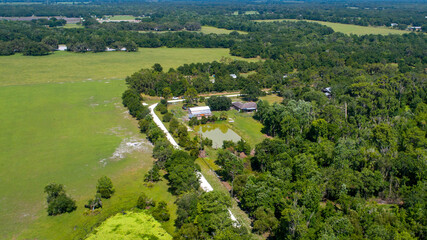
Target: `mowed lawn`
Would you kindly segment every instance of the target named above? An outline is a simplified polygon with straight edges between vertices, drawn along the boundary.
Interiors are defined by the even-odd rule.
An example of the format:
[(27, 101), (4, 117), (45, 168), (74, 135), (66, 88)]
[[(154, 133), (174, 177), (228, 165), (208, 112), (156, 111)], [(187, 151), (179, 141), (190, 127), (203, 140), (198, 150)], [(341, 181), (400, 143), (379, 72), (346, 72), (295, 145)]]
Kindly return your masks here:
[(142, 68), (150, 67), (155, 63), (160, 63), (166, 72), (170, 67), (177, 67), (185, 63), (202, 62), (208, 62), (221, 59), (223, 57), (229, 57), (235, 59), (242, 59), (235, 57), (230, 57), (228, 49), (221, 49), (217, 48), (209, 49), (185, 48), (142, 48), (137, 52), (118, 52), (84, 53), (56, 52), (48, 56), (32, 57), (19, 54), (11, 56), (0, 56), (0, 86), (41, 83), (58, 82), (65, 82), (89, 80), (118, 79), (122, 79)]
[(376, 34), (384, 35), (393, 34), (398, 34), (411, 33), (408, 31), (392, 29), (384, 27), (364, 26), (355, 25), (329, 22), (321, 21), (307, 20), (285, 19), (272, 19), (270, 20), (255, 20), (253, 21), (260, 22), (264, 22), (287, 21), (302, 21), (313, 22), (321, 24), (330, 27), (336, 32), (341, 32), (345, 34), (354, 34), (359, 35)]
[[(204, 62), (216, 60), (228, 55), (228, 49), (142, 49), (137, 53), (111, 53), (91, 54), (56, 53), (50, 56), (38, 57), (26, 57), (18, 55), (0, 58), (2, 65), (0, 79), (0, 165), (0, 239), (79, 239), (84, 237), (92, 228), (111, 215), (134, 206), (140, 192), (144, 191), (154, 199), (167, 201), (173, 218), (163, 226), (172, 234), (176, 207), (172, 203), (176, 200), (167, 190), (166, 180), (150, 188), (144, 185), (143, 177), (154, 161), (151, 157), (152, 147), (138, 131), (136, 120), (130, 119), (121, 103), (121, 94), (125, 90), (124, 77), (143, 67), (149, 67), (156, 63), (162, 64), (165, 69), (190, 62)], [(45, 195), (42, 188), (52, 182), (65, 184), (66, 192), (77, 201), (78, 209), (74, 213), (51, 217), (47, 216)], [(84, 204), (95, 195), (96, 180), (103, 175), (111, 176), (117, 192), (112, 199), (104, 201), (104, 207), (98, 216), (84, 216)], [(129, 147), (128, 143), (140, 143), (139, 147)]]

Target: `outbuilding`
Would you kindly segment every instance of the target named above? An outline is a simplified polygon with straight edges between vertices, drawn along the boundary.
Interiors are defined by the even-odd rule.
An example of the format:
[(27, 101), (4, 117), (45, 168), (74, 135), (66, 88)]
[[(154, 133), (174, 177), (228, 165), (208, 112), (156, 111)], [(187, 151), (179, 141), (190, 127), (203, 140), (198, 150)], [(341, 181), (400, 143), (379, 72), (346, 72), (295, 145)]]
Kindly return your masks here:
[(237, 110), (240, 112), (242, 111), (245, 112), (252, 112), (257, 110), (257, 104), (254, 102), (248, 102), (244, 103), (240, 102), (232, 102), (232, 106)]
[(190, 119), (194, 117), (195, 117), (199, 120), (203, 117), (207, 117), (212, 116), (212, 113), (209, 106), (201, 106), (199, 107), (193, 107), (188, 109), (188, 111), (189, 115), (188, 115)]

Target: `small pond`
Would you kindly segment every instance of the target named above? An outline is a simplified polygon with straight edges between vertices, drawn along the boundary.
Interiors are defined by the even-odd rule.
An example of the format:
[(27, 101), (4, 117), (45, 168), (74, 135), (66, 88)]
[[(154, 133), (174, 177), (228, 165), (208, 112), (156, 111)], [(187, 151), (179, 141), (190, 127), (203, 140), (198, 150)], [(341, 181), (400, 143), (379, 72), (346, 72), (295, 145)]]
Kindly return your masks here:
[(201, 133), (203, 137), (207, 137), (213, 141), (213, 147), (216, 148), (221, 148), (224, 140), (232, 141), (237, 142), (242, 138), (232, 130), (228, 128), (225, 124), (206, 124), (202, 125), (194, 126), (194, 130), (199, 133)]

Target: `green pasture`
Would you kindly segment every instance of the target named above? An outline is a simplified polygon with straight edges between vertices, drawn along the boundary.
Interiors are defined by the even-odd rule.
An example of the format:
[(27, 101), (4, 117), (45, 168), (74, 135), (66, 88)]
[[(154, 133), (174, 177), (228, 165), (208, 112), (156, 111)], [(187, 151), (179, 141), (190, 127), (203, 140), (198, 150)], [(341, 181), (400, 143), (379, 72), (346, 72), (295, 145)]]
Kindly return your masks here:
[[(210, 26), (202, 26), (201, 31), (202, 33), (207, 34), (212, 34), (210, 33), (219, 34), (228, 34), (234, 31), (235, 30), (229, 30), (221, 28), (214, 27)], [(238, 33), (243, 34), (247, 34), (247, 32), (243, 31), (237, 31)]]
[(341, 32), (347, 34), (365, 35), (370, 34), (379, 34), (383, 35), (394, 34), (400, 34), (409, 33), (408, 31), (400, 30), (393, 29), (385, 27), (363, 26), (348, 24), (336, 23), (321, 21), (307, 20), (285, 19), (273, 19), (269, 20), (255, 20), (253, 21), (260, 22), (265, 22), (288, 21), (302, 21), (313, 22), (321, 24), (330, 27), (336, 32)]
[[(120, 97), (125, 88), (124, 77), (142, 68), (151, 66), (155, 63), (160, 63), (166, 69), (192, 62), (204, 62), (216, 60), (229, 56), (227, 49), (159, 49), (142, 49), (135, 53), (98, 53), (80, 54), (65, 52), (57, 52), (49, 56), (37, 57), (28, 57), (20, 55), (0, 57), (0, 126), (0, 221), (0, 239), (80, 239), (107, 218), (115, 213), (130, 209), (134, 206), (140, 192), (144, 191), (156, 201), (162, 200), (167, 201), (171, 214), (171, 220), (162, 226), (171, 234), (174, 230), (173, 222), (175, 217), (175, 199), (168, 191), (166, 180), (147, 187), (143, 181), (143, 176), (151, 167), (153, 160), (151, 156), (152, 147), (138, 131), (136, 120), (131, 119), (122, 105)], [(44, 190), (44, 186), (52, 182), (64, 184), (67, 192), (77, 201), (78, 209), (73, 213), (52, 217), (47, 216)], [(116, 189), (115, 195), (110, 200), (104, 200), (104, 207), (98, 215), (86, 216), (84, 206), (90, 198), (94, 197), (97, 178), (106, 175), (112, 179)], [(124, 153), (122, 158), (113, 157), (128, 143), (141, 142), (143, 147)]]
[(130, 15), (115, 15), (113, 16), (106, 16), (111, 20), (124, 20), (122, 21), (129, 20), (135, 20), (135, 17)]
[(11, 56), (0, 56), (0, 86), (42, 83), (86, 81), (110, 79), (122, 79), (142, 68), (146, 68), (150, 67), (155, 63), (160, 63), (166, 72), (170, 67), (177, 67), (185, 63), (214, 61), (225, 57), (229, 57), (235, 59), (243, 59), (236, 57), (229, 56), (229, 50), (217, 48), (209, 49), (185, 48), (140, 48), (138, 52), (111, 52), (89, 53), (56, 52), (47, 56), (25, 56), (18, 54)]
[(80, 24), (72, 23), (67, 23), (67, 24), (62, 27), (65, 28), (84, 28), (84, 26)]

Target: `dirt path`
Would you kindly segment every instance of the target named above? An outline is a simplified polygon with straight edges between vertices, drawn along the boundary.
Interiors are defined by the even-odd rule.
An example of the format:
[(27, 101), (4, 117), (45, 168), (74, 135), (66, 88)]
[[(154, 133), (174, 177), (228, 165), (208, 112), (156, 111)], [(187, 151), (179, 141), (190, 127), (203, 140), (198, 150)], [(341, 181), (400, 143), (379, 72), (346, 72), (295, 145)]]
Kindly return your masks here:
[[(153, 120), (160, 129), (165, 133), (167, 138), (172, 145), (177, 149), (180, 149), (179, 145), (177, 144), (175, 140), (168, 131), (162, 122), (159, 118), (155, 113), (154, 110), (158, 103), (149, 106), (150, 112), (153, 118)], [(197, 172), (198, 177), (199, 175), (200, 186), (205, 192), (209, 192), (214, 190), (207, 180), (206, 179), (201, 172)], [(230, 215), (230, 219), (234, 222), (233, 225), (238, 226), (240, 225), (237, 220), (236, 218), (230, 210), (228, 210)]]

